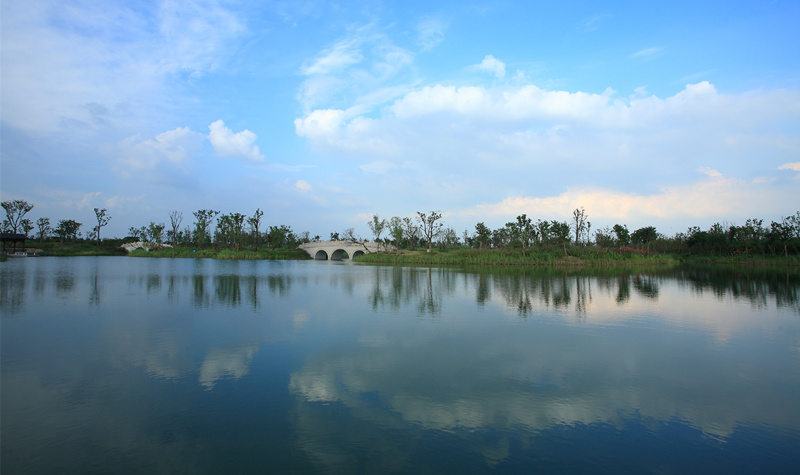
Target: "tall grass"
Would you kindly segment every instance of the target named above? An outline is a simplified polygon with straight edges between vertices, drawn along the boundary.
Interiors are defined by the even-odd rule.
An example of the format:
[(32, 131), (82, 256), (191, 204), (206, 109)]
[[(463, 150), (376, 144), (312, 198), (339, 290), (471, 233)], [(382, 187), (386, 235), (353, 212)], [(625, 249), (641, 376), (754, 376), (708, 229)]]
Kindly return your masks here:
[(214, 249), (206, 249), (198, 250), (190, 248), (165, 248), (160, 250), (148, 251), (140, 249), (132, 251), (129, 255), (133, 257), (185, 258), (204, 258), (238, 260), (293, 260), (310, 259), (307, 253), (301, 250), (289, 250), (285, 249), (263, 250), (256, 251), (248, 250), (237, 251), (229, 249), (218, 250)]
[(590, 249), (568, 249), (569, 254), (565, 256), (563, 248), (555, 247), (529, 250), (524, 256), (519, 249), (506, 250), (494, 249), (486, 250), (464, 249), (445, 251), (423, 252), (415, 251), (398, 253), (390, 252), (366, 254), (353, 259), (358, 262), (390, 264), (458, 265), (488, 266), (503, 266), (534, 265), (544, 266), (615, 265), (660, 265), (678, 263), (674, 257), (667, 255), (653, 255), (647, 256), (634, 252), (607, 252)]

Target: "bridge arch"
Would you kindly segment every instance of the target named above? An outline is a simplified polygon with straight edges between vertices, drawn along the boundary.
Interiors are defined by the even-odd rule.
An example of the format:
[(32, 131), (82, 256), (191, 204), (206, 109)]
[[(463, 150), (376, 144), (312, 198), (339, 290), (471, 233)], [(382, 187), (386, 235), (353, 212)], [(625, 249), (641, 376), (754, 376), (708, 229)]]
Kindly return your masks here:
[(368, 253), (377, 252), (378, 248), (378, 244), (373, 242), (330, 241), (329, 241), (317, 241), (302, 244), (298, 247), (307, 252), (309, 256), (316, 260), (340, 260), (346, 256), (352, 258)]

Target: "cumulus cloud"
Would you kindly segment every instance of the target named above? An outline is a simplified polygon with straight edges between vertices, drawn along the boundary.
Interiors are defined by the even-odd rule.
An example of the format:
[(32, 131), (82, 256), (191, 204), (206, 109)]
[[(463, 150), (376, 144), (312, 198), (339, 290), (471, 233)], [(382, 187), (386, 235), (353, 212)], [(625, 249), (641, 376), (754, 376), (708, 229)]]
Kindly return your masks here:
[[(544, 89), (532, 84), (506, 84), (490, 87), (435, 84), (412, 89), (378, 108), (316, 109), (295, 120), (296, 134), (308, 139), (315, 147), (357, 162), (360, 169), (377, 177), (391, 169), (392, 180), (379, 183), (384, 190), (397, 182), (420, 191), (411, 196), (433, 201), (457, 215), (466, 202), (497, 203), (480, 209), (481, 214), (514, 214), (531, 204), (562, 217), (591, 200), (610, 204), (604, 214), (614, 219), (636, 216), (718, 216), (750, 209), (753, 216), (775, 207), (778, 195), (791, 201), (799, 195), (762, 173), (764, 165), (776, 169), (784, 163), (793, 163), (800, 145), (800, 138), (786, 132), (797, 119), (800, 92), (791, 90), (755, 91), (722, 95), (711, 82), (689, 84), (672, 96), (659, 98), (640, 88), (630, 95), (620, 95), (611, 89), (598, 93)], [(520, 205), (502, 201), (509, 196), (520, 196)], [(700, 165), (708, 180), (699, 182), (697, 172)], [(753, 166), (752, 156), (762, 157), (758, 167)], [(603, 183), (592, 190), (587, 183)], [(402, 166), (413, 159), (414, 167)]]
[[(607, 220), (638, 220), (656, 218), (660, 220), (671, 220), (686, 216), (697, 218), (715, 218), (721, 216), (758, 216), (775, 196), (774, 191), (769, 184), (755, 180), (750, 182), (732, 178), (727, 178), (717, 171), (708, 168), (701, 171), (710, 178), (687, 184), (667, 186), (652, 194), (640, 194), (601, 188), (577, 188), (568, 190), (556, 196), (535, 197), (525, 196), (507, 198), (495, 204), (483, 204), (461, 211), (464, 215), (494, 217), (513, 217), (521, 214), (562, 219), (571, 214), (574, 209), (584, 207), (592, 218)], [(785, 198), (790, 200), (790, 191)]]
[(254, 143), (257, 139), (257, 135), (246, 129), (235, 134), (231, 129), (227, 128), (222, 120), (218, 120), (208, 126), (210, 130), (209, 139), (214, 149), (220, 157), (229, 157), (258, 162), (265, 160), (259, 149)]
[(498, 79), (502, 80), (505, 76), (506, 71), (505, 64), (501, 61), (497, 59), (492, 55), (486, 55), (480, 64), (473, 67), (478, 70), (487, 72), (493, 75)]
[[(779, 170), (791, 170), (800, 172), (800, 162), (793, 162), (791, 163), (785, 163), (778, 167)], [(799, 173), (796, 177), (796, 178), (800, 178), (800, 174)]]
[(202, 144), (205, 138), (202, 134), (193, 131), (187, 127), (180, 127), (157, 135), (151, 139), (141, 140), (138, 136), (130, 137), (122, 141), (120, 148), (123, 153), (118, 163), (126, 169), (134, 172), (161, 169), (166, 166), (174, 169), (178, 168), (185, 169), (189, 166), (192, 160), (192, 156)]

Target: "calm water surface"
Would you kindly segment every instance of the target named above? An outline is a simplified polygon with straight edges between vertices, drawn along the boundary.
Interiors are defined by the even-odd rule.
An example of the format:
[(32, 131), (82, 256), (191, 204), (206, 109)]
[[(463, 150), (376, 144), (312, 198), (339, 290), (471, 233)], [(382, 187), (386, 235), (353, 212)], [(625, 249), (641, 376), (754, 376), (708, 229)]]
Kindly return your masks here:
[(2, 473), (530, 473), (795, 473), (800, 464), (800, 278), (797, 271), (753, 269), (475, 270), (377, 267), (327, 262), (249, 261), (88, 257), (12, 259), (0, 265)]

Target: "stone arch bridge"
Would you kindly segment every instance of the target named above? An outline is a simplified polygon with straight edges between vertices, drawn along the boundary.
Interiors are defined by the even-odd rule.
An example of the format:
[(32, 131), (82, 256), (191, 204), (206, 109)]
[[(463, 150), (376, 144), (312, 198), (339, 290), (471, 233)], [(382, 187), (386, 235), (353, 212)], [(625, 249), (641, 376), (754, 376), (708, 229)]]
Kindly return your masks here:
[(361, 255), (378, 251), (378, 244), (374, 242), (333, 241), (320, 241), (318, 242), (312, 242), (301, 244), (298, 248), (305, 251), (313, 258), (317, 260), (341, 260), (345, 253), (351, 258)]

